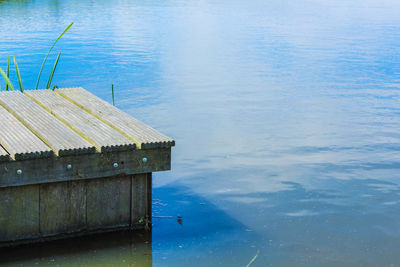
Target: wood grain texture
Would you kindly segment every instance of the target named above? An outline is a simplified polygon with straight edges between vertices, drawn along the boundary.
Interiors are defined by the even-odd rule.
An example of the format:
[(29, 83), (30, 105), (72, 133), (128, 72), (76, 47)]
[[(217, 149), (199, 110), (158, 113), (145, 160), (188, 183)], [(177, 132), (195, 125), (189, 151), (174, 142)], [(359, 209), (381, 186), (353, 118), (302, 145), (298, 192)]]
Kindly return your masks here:
[(146, 221), (151, 221), (151, 193), (152, 189), (151, 182), (151, 173), (145, 173), (143, 174), (131, 175), (132, 183), (132, 192), (131, 215), (131, 224), (134, 228), (139, 226), (140, 229)]
[(113, 229), (143, 229), (147, 226), (151, 227), (152, 173), (135, 175), (121, 175), (92, 180), (73, 181), (14, 187), (0, 188), (0, 247), (23, 242), (30, 242), (36, 239), (47, 240), (47, 238), (59, 238), (63, 236), (81, 235), (87, 233), (109, 231)]
[(85, 153), (95, 152), (94, 146), (89, 143), (76, 133), (45, 110), (31, 100), (25, 95), (18, 91), (0, 92), (0, 105), (13, 115), (27, 127), (31, 131), (58, 155), (71, 155)]
[(0, 188), (0, 242), (23, 239), (34, 238), (39, 236), (39, 185), (28, 185), (30, 186)]
[(83, 231), (86, 227), (86, 181), (77, 181), (75, 182), (64, 182), (44, 184), (40, 185), (40, 231), (43, 236), (56, 235), (56, 234)]
[(174, 140), (169, 138), (147, 125), (134, 118), (108, 103), (104, 101), (82, 88), (67, 88), (65, 89), (57, 89), (55, 91), (76, 105), (85, 110), (100, 120), (109, 125), (136, 143), (139, 148), (171, 147), (175, 144)]
[[(123, 151), (111, 153), (101, 153), (70, 156), (34, 159), (22, 161), (0, 162), (0, 187), (17, 186), (54, 182), (77, 180), (91, 179), (114, 176), (122, 174), (127, 175), (170, 170), (171, 166), (171, 148), (161, 148), (157, 149), (151, 149), (127, 151)], [(72, 165), (69, 170), (67, 165)], [(114, 168), (114, 163), (118, 164)], [(144, 157), (147, 161), (143, 162)], [(18, 174), (19, 169), (22, 173)]]
[(2, 107), (0, 105), (0, 143), (10, 154), (12, 158), (16, 160), (20, 160), (32, 158), (48, 157), (53, 154), (52, 150), (35, 135), (21, 123), (21, 122)]
[(153, 174), (150, 172), (151, 173), (147, 173), (147, 187), (146, 202), (147, 200), (146, 212), (149, 218), (150, 222), (152, 222), (152, 211), (153, 195), (152, 191), (153, 187)]
[(65, 124), (76, 132), (83, 138), (96, 147), (99, 152), (105, 152), (135, 149), (136, 144), (120, 133), (76, 105), (51, 90), (32, 90), (30, 91), (25, 91), (25, 94)]
[(129, 226), (130, 224), (131, 185), (131, 181), (130, 176), (122, 175), (108, 179), (98, 179), (87, 181), (87, 225), (89, 230), (114, 227)]
[(174, 141), (128, 115), (81, 88), (70, 89), (27, 91), (23, 93), (17, 91), (9, 92), (0, 92), (0, 247), (9, 243), (14, 244), (36, 239), (44, 240), (61, 237), (88, 233), (110, 231), (114, 229), (142, 229), (151, 224), (152, 194), (152, 172), (169, 170), (171, 166), (171, 147)]

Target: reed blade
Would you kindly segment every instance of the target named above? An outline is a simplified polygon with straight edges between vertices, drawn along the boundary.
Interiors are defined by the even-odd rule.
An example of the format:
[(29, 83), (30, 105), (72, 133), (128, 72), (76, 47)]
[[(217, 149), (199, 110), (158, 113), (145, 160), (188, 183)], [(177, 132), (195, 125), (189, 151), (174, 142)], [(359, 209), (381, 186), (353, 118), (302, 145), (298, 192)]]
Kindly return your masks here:
[(14, 88), (10, 80), (7, 76), (7, 74), (2, 70), (4, 69), (0, 68), (0, 73), (3, 77), (5, 79), (7, 86), (8, 84), (9, 90), (14, 91)]
[(249, 264), (246, 265), (246, 267), (250, 267), (254, 262), (257, 258), (259, 254), (259, 251), (257, 251), (256, 255), (253, 257), (249, 263)]
[[(6, 73), (6, 74), (9, 79), (9, 74), (10, 60), (10, 55), (8, 54), (7, 66)], [(8, 86), (9, 88), (7, 81), (6, 84), (5, 90), (7, 91), (9, 90)]]
[(48, 81), (46, 88), (47, 89), (49, 89), (51, 84), (52, 80), (54, 74), (59, 60), (61, 53), (60, 51), (56, 59), (54, 64), (50, 75)]
[(115, 106), (114, 97), (114, 86), (112, 83), (112, 102), (113, 106)]
[(61, 37), (65, 34), (74, 23), (72, 22), (58, 37), (53, 44), (49, 50), (46, 56), (45, 57), (39, 72), (35, 89), (38, 89), (38, 87), (42, 71), (48, 56), (52, 50), (53, 48)]
[(22, 92), (24, 91), (23, 86), (22, 80), (21, 78), (20, 71), (18, 66), (17, 61), (15, 56), (13, 56), (14, 63), (15, 67), (18, 80), (20, 89), (21, 93)]

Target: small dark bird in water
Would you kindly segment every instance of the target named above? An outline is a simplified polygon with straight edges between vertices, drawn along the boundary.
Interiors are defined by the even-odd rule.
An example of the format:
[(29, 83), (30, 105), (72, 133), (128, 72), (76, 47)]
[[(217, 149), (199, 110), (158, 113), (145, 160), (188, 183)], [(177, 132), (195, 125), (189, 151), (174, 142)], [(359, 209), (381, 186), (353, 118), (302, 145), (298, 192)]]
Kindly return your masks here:
[(178, 215), (177, 218), (177, 220), (176, 220), (179, 225), (183, 226), (183, 220), (182, 216)]

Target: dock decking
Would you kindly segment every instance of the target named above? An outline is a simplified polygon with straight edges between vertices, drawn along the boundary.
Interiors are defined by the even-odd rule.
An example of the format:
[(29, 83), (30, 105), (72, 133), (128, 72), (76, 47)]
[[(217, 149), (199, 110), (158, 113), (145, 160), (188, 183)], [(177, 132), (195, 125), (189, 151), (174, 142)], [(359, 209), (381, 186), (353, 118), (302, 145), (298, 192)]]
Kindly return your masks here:
[(134, 228), (143, 226), (144, 218), (151, 219), (151, 172), (170, 170), (171, 152), (174, 141), (162, 134), (81, 88), (69, 88), (53, 90), (14, 91), (0, 92), (0, 246), (26, 241), (123, 227)]

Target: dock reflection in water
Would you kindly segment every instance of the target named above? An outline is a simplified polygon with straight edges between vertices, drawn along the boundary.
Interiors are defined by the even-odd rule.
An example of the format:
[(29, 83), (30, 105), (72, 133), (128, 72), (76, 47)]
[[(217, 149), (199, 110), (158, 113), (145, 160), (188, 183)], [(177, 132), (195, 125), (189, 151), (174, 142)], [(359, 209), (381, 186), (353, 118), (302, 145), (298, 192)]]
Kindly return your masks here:
[(115, 232), (55, 241), (31, 245), (26, 245), (14, 248), (8, 248), (1, 250), (0, 266), (4, 266), (136, 266), (145, 267), (152, 266), (152, 252), (151, 233), (147, 232), (139, 232), (122, 231)]

